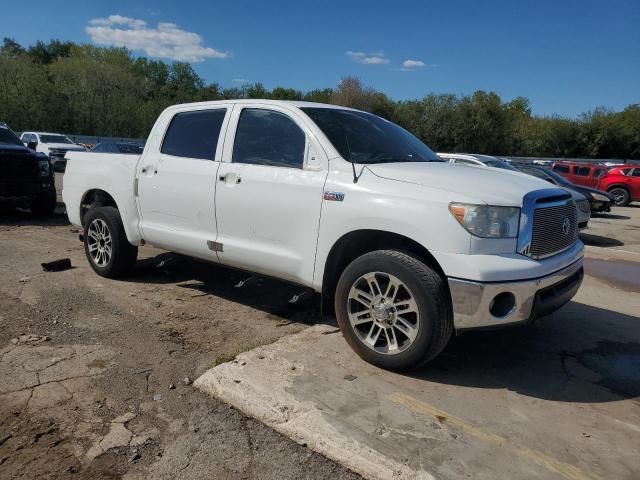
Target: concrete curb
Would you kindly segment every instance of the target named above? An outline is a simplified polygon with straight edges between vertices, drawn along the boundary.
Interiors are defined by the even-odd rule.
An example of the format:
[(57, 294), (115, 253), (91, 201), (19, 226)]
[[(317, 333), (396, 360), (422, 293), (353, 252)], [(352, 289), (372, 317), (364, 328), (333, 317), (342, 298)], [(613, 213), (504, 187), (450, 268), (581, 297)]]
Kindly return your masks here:
[[(417, 471), (388, 457), (377, 451), (356, 441), (337, 430), (327, 420), (326, 416), (316, 404), (297, 401), (288, 389), (273, 390), (271, 381), (274, 375), (290, 386), (292, 378), (302, 373), (304, 367), (285, 358), (277, 353), (293, 350), (313, 337), (334, 332), (335, 328), (324, 326), (313, 326), (299, 333), (282, 338), (273, 344), (240, 354), (235, 360), (215, 367), (206, 372), (193, 383), (200, 390), (232, 405), (247, 415), (259, 420), (280, 433), (337, 462), (368, 479), (377, 480), (407, 480), (411, 479), (430, 480), (435, 477), (424, 471)], [(269, 377), (250, 376), (249, 370), (251, 365), (258, 362), (269, 362)], [(249, 375), (251, 381), (245, 381)]]

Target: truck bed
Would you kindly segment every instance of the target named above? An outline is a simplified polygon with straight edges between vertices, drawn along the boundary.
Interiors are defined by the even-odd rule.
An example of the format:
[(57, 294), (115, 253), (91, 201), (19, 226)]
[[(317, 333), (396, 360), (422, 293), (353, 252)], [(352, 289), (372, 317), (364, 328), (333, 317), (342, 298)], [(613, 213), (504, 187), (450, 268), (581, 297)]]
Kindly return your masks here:
[(70, 222), (75, 225), (81, 226), (81, 207), (86, 194), (92, 190), (103, 190), (109, 193), (116, 203), (120, 211), (127, 237), (133, 242), (139, 241), (140, 237), (137, 205), (135, 201), (135, 188), (136, 170), (140, 155), (98, 153), (84, 152), (68, 152), (66, 155), (67, 165), (64, 177), (62, 195), (67, 211)]

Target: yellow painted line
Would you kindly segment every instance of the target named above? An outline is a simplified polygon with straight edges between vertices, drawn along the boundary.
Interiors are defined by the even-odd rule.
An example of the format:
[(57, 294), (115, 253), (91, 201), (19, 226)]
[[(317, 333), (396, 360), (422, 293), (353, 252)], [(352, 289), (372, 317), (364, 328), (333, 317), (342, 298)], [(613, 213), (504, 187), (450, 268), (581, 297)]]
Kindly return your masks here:
[(580, 469), (534, 449), (515, 444), (506, 438), (491, 432), (482, 429), (465, 420), (448, 413), (403, 393), (397, 392), (390, 396), (391, 401), (419, 414), (433, 417), (439, 421), (452, 425), (483, 441), (495, 444), (514, 453), (520, 457), (537, 464), (570, 480), (601, 480), (597, 476), (587, 473)]

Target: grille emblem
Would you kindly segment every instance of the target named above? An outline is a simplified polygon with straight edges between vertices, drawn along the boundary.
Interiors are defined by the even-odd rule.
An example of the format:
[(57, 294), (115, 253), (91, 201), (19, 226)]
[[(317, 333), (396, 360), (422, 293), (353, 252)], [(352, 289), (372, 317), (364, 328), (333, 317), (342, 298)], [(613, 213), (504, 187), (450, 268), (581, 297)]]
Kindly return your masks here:
[(568, 217), (565, 217), (562, 224), (562, 230), (564, 234), (564, 235), (568, 235), (570, 233), (571, 227), (571, 223)]

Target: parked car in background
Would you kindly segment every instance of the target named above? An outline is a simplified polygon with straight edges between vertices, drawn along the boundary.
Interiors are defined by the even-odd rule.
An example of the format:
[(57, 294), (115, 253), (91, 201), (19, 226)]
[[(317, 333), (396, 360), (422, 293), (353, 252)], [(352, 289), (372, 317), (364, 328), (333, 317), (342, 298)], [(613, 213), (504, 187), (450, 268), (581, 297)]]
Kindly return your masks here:
[(609, 169), (610, 167), (601, 164), (565, 161), (558, 162), (555, 162), (551, 169), (568, 180), (573, 184), (585, 186), (592, 188), (597, 188), (600, 177), (604, 175)]
[(450, 163), (485, 166), (510, 170), (516, 170), (509, 163), (502, 159), (493, 156), (478, 154), (468, 154), (446, 153), (438, 153), (438, 156)]
[(56, 195), (54, 178), (49, 158), (41, 153), (37, 153), (26, 147), (9, 127), (5, 123), (0, 123), (0, 203), (16, 206), (24, 206), (30, 208), (35, 215), (51, 215), (56, 207)]
[(612, 197), (614, 205), (619, 206), (625, 206), (634, 201), (640, 201), (640, 166), (628, 165), (613, 166), (613, 167), (602, 164), (588, 164), (573, 162), (556, 162), (553, 167), (553, 170), (573, 183), (593, 188), (607, 192)]
[(611, 209), (612, 198), (605, 192), (592, 188), (574, 184), (557, 173), (549, 169), (535, 165), (518, 163), (513, 162), (512, 165), (521, 172), (535, 176), (567, 190), (575, 191), (583, 196), (588, 200), (591, 213), (609, 212)]
[(621, 206), (625, 206), (634, 201), (640, 201), (640, 166), (618, 166), (610, 169), (601, 179), (599, 184), (599, 188), (608, 192), (612, 197), (615, 205)]
[(497, 168), (461, 168), (446, 163), (417, 138), (395, 124), (369, 113), (334, 105), (270, 100), (230, 100), (177, 105), (164, 110), (156, 121), (142, 155), (71, 153), (62, 192), (70, 222), (83, 228), (83, 242), (88, 263), (100, 276), (117, 277), (134, 269), (139, 246), (145, 244), (299, 284), (305, 293), (318, 292), (335, 310), (340, 330), (351, 347), (365, 360), (388, 369), (407, 369), (430, 361), (442, 351), (456, 330), (525, 323), (555, 311), (574, 297), (583, 279), (583, 246), (578, 237), (577, 208), (569, 193), (532, 176)]
[(26, 146), (36, 151), (44, 154), (48, 156), (55, 171), (64, 171), (66, 164), (65, 154), (69, 151), (86, 151), (85, 147), (75, 143), (65, 135), (55, 133), (39, 132), (23, 132), (20, 139)]
[(102, 142), (95, 145), (90, 151), (96, 153), (109, 153), (132, 154), (139, 155), (143, 152), (144, 146), (131, 142)]
[(552, 167), (552, 166), (554, 162), (551, 160), (538, 159), (534, 159), (533, 161), (533, 165), (534, 164), (545, 167)]

